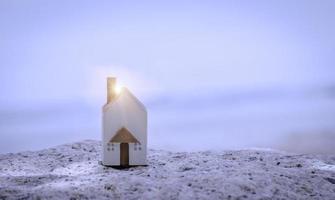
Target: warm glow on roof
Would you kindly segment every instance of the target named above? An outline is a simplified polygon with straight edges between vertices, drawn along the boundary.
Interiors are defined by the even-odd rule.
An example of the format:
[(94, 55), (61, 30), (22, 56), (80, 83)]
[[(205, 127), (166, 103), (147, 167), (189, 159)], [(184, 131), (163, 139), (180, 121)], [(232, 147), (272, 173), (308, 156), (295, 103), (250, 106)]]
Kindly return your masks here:
[(114, 90), (117, 96), (118, 95), (121, 93), (122, 87), (118, 85), (117, 84), (114, 88)]

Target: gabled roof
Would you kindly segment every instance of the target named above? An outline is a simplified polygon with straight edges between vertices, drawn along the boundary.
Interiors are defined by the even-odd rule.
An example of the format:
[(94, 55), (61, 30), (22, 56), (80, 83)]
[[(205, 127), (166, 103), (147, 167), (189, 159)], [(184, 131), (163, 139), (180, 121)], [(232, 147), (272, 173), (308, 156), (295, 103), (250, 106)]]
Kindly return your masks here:
[(121, 129), (117, 131), (117, 132), (112, 138), (109, 142), (124, 143), (140, 143), (130, 132), (127, 128), (123, 127)]
[(109, 109), (108, 108), (114, 105), (121, 97), (122, 96), (127, 96), (131, 98), (139, 107), (140, 108), (146, 112), (146, 109), (143, 103), (134, 96), (128, 89), (129, 88), (123, 87), (122, 86), (120, 94), (116, 96), (115, 100), (109, 103), (105, 104), (103, 108), (105, 111)]

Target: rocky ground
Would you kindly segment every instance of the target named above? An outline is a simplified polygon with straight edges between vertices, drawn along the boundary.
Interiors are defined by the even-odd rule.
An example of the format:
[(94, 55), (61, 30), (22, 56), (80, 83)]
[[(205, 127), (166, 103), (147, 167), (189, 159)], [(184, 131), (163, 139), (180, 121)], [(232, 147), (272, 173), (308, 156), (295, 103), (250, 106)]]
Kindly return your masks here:
[(269, 150), (258, 150), (187, 152), (172, 152), (157, 150), (148, 150), (148, 166), (135, 167), (121, 170), (103, 166), (99, 163), (101, 146), (99, 141), (86, 140), (82, 142), (64, 145), (40, 151), (0, 155), (0, 199), (133, 199), (335, 199), (335, 155), (330, 156), (306, 155), (297, 155)]

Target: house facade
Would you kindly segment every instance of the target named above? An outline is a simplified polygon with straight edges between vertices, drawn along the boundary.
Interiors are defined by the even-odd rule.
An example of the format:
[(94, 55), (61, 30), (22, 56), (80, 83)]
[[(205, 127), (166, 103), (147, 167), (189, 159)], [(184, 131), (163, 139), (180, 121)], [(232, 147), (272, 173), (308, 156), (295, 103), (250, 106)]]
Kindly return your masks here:
[(108, 78), (108, 87), (107, 94), (108, 92), (107, 104), (105, 104), (103, 108), (102, 127), (102, 161), (103, 165), (112, 166), (121, 166), (146, 165), (147, 145), (147, 112), (145, 106), (126, 88), (122, 88), (118, 94), (115, 89), (116, 79), (114, 78)]

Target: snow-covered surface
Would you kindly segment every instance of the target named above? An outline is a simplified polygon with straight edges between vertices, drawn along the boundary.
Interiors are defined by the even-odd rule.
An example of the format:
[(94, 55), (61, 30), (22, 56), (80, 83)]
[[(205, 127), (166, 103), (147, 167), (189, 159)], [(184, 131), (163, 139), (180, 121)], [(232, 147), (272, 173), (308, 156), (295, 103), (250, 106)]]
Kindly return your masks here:
[(101, 144), (97, 141), (86, 140), (81, 142), (59, 146), (39, 151), (4, 154), (0, 156), (0, 199), (43, 199), (47, 198), (60, 199), (183, 199), (335, 199), (335, 155), (300, 155), (268, 150), (264, 151), (260, 149), (233, 151), (172, 152), (157, 150), (148, 150), (148, 166), (135, 167), (121, 170), (100, 165)]

